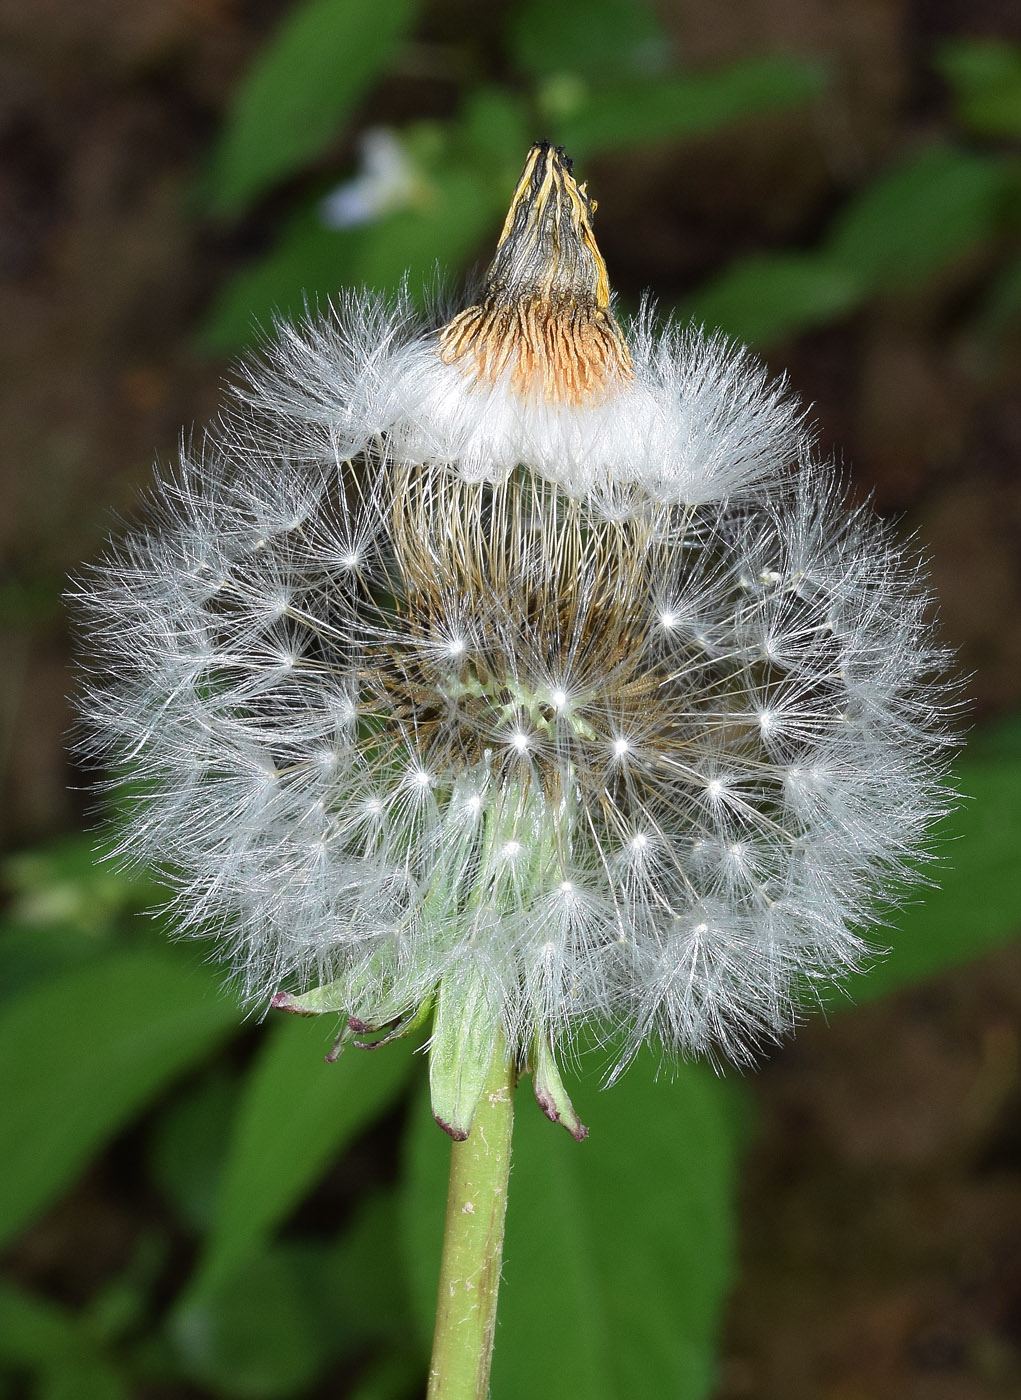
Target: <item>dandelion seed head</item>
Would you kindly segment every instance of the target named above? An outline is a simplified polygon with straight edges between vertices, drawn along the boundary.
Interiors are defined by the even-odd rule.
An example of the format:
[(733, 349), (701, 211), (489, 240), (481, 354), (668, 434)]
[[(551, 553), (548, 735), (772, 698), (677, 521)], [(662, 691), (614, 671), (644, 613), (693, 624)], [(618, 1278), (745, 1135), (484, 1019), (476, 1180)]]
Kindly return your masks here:
[[(156, 483), (148, 525), (121, 541), (77, 590), (92, 653), (82, 695), (87, 753), (143, 793), (122, 844), (126, 858), (154, 863), (175, 886), (173, 910), (183, 931), (217, 937), (249, 998), (331, 985), (345, 1014), (379, 1026), (408, 1019), (441, 988), (473, 987), (522, 1061), (590, 1022), (624, 1033), (625, 1059), (650, 1038), (674, 1053), (746, 1059), (866, 955), (863, 926), (908, 877), (930, 821), (946, 807), (940, 780), (945, 656), (932, 644), (928, 597), (918, 563), (865, 508), (848, 506), (835, 474), (816, 459), (800, 407), (746, 353), (701, 332), (657, 326), (650, 312), (623, 330), (614, 316), (585, 195), (556, 151), (534, 148), (483, 300), (438, 331), (421, 326), (409, 303), (349, 294), (323, 320), (282, 328), (269, 360), (252, 364), (223, 425)], [(577, 292), (579, 353), (539, 284), (547, 275)]]

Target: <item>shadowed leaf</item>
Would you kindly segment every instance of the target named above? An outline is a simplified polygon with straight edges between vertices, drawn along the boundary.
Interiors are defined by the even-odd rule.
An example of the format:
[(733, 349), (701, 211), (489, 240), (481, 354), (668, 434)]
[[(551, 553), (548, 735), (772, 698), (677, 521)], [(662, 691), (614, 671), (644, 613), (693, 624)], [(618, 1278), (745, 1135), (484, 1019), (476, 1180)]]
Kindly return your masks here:
[(376, 1051), (347, 1050), (334, 1065), (323, 1062), (337, 1026), (334, 1016), (311, 1020), (290, 1016), (277, 1019), (266, 1027), (266, 1039), (242, 1094), (222, 1173), (220, 1190), (207, 1246), (191, 1291), (195, 1295), (233, 1275), (256, 1251), (349, 1142), (388, 1107), (404, 1085), (412, 1067), (411, 1048), (405, 1040)]
[(238, 1024), (237, 1004), (220, 992), (216, 973), (195, 963), (195, 955), (156, 950), (113, 954), (55, 980), (38, 984), (6, 1008), (0, 1022), (0, 1080), (4, 1085), (4, 1150), (0, 1155), (0, 1238), (7, 1239), (52, 1200), (72, 1180), (93, 1154), (171, 1079), (180, 1074), (225, 1037)]

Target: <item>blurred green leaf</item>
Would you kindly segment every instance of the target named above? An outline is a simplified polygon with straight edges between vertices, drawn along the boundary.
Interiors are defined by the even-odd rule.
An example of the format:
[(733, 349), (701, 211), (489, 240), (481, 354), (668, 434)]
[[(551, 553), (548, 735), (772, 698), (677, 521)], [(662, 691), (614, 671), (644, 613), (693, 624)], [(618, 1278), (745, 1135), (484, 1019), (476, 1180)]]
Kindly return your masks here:
[(0, 1002), (9, 1002), (37, 981), (56, 976), (95, 957), (112, 943), (122, 929), (124, 915), (144, 908), (154, 900), (154, 885), (147, 877), (129, 874), (102, 860), (94, 840), (82, 834), (8, 856), (0, 868), (0, 877), (10, 893), (0, 937)]
[(205, 1077), (170, 1104), (160, 1116), (151, 1133), (149, 1157), (151, 1176), (171, 1202), (182, 1220), (196, 1230), (207, 1230), (214, 1215), (222, 1168), (239, 1093), (238, 1078), (219, 1069)]
[(150, 1297), (167, 1262), (169, 1243), (163, 1234), (153, 1228), (142, 1233), (135, 1243), (128, 1261), (115, 1277), (105, 1282), (80, 1313), (81, 1321), (89, 1336), (97, 1342), (112, 1343), (144, 1325)]
[(345, 286), (395, 290), (407, 275), (409, 291), (419, 303), (428, 289), (437, 287), (437, 276), (458, 272), (492, 229), (494, 236), (527, 146), (523, 116), (514, 102), (495, 90), (483, 89), (467, 102), (451, 138), (422, 173), (426, 194), (420, 206), (398, 210), (369, 225), (338, 230), (324, 226), (317, 203), (301, 211), (286, 228), (273, 252), (233, 280), (215, 303), (200, 333), (200, 344), (208, 350), (233, 353), (253, 341), (257, 326), (268, 327), (274, 316), (296, 317)]
[[(591, 1092), (582, 1111), (592, 1135), (580, 1145), (545, 1119), (532, 1101), (527, 1080), (519, 1090), (492, 1394), (495, 1400), (534, 1395), (585, 1396), (589, 1400), (629, 1400), (636, 1394), (691, 1400), (710, 1394), (721, 1311), (734, 1270), (734, 1197), (739, 1150), (743, 1135), (741, 1086), (720, 1081), (702, 1067), (682, 1066), (673, 1082), (655, 1082), (655, 1061), (645, 1054), (621, 1083), (605, 1093)], [(404, 1236), (414, 1303), (425, 1335), (434, 1309), (449, 1148), (432, 1119), (426, 1095), (422, 1096), (410, 1131), (404, 1202)]]
[(234, 214), (281, 176), (288, 174), (319, 153), (339, 129), (353, 107), (387, 63), (419, 11), (417, 0), (307, 0), (292, 10), (254, 64), (238, 92), (205, 182), (209, 207), (218, 214)]
[(625, 70), (650, 71), (662, 66), (669, 54), (667, 38), (652, 9), (639, 0), (524, 0), (511, 10), (507, 28), (508, 46), (513, 59), (522, 71), (540, 76), (563, 72), (576, 72), (596, 75), (618, 74)]
[(960, 791), (966, 795), (959, 808), (941, 822), (935, 834), (940, 863), (930, 872), (941, 888), (926, 893), (895, 917), (888, 956), (867, 972), (850, 979), (848, 991), (853, 1002), (863, 1002), (918, 981), (1006, 943), (1021, 932), (1021, 858), (1021, 723), (1015, 722), (977, 739), (957, 768)]
[(369, 1365), (348, 1394), (348, 1400), (401, 1400), (424, 1389), (423, 1379), (427, 1364), (408, 1354), (388, 1352)]
[(718, 327), (739, 340), (760, 345), (771, 344), (851, 312), (873, 295), (919, 284), (964, 253), (995, 236), (1012, 177), (1009, 164), (999, 159), (935, 146), (879, 178), (852, 199), (834, 221), (822, 246), (816, 252), (767, 254), (738, 261), (696, 292), (683, 309), (686, 315), (710, 329)]
[[(376, 1347), (385, 1348), (386, 1358), (401, 1364), (379, 1371), (377, 1389), (392, 1380), (402, 1381), (396, 1393), (406, 1392), (408, 1380), (425, 1373), (426, 1357), (414, 1347), (404, 1280), (397, 1262), (398, 1216), (391, 1191), (378, 1191), (363, 1201), (337, 1243), (290, 1243), (258, 1248), (247, 1255), (244, 1268), (214, 1280), (177, 1310), (170, 1327), (180, 1364), (188, 1375), (231, 1396), (285, 1395), (303, 1387), (327, 1364), (340, 1354), (363, 1359)], [(302, 1362), (296, 1357), (295, 1334), (306, 1355)], [(260, 1334), (253, 1343), (253, 1321)]]
[(7, 1239), (46, 1205), (73, 1179), (92, 1154), (168, 1081), (185, 1070), (235, 1028), (239, 1014), (234, 1001), (220, 993), (216, 974), (195, 962), (195, 954), (154, 951), (117, 953), (34, 988), (6, 1007), (0, 1017), (0, 1081), (5, 1085), (4, 1150), (0, 1157), (0, 1239)]
[(985, 296), (978, 320), (979, 333), (996, 341), (1021, 319), (1021, 256), (1009, 261), (994, 279)]
[(126, 872), (107, 859), (111, 843), (101, 843), (84, 833), (11, 855), (3, 860), (2, 877), (12, 893), (6, 915), (10, 922), (34, 927), (59, 923), (89, 934), (105, 934), (118, 917), (125, 912), (142, 909), (152, 903), (155, 885), (146, 875)]
[(574, 158), (641, 145), (668, 141), (712, 131), (751, 114), (800, 105), (820, 93), (825, 83), (825, 70), (816, 62), (776, 56), (748, 59), (714, 72), (595, 85), (579, 89), (577, 110), (551, 115), (556, 138)]
[(329, 1359), (335, 1345), (317, 1310), (310, 1302), (306, 1282), (309, 1261), (306, 1250), (279, 1246), (247, 1256), (244, 1269), (228, 1279), (222, 1279), (175, 1313), (171, 1322), (172, 1335), (184, 1373), (221, 1394), (243, 1400), (268, 1400), (301, 1392), (313, 1381)]
[(684, 308), (685, 315), (710, 330), (719, 328), (739, 341), (761, 345), (773, 343), (803, 330), (833, 320), (854, 307), (861, 299), (861, 286), (851, 271), (833, 266), (815, 255), (793, 253), (752, 258), (736, 263), (694, 295)]
[(36, 926), (7, 923), (0, 926), (0, 1007), (17, 999), (35, 984), (58, 977), (75, 967), (90, 962), (103, 947), (112, 941), (115, 931), (111, 926), (90, 934), (71, 924), (56, 922)]
[(1008, 165), (1001, 159), (943, 147), (931, 147), (871, 183), (842, 212), (831, 227), (823, 250), (827, 260), (860, 281), (866, 293), (893, 290), (905, 285), (917, 285), (956, 258), (995, 235), (999, 221), (999, 210), (1007, 189)]
[(1021, 46), (1004, 39), (971, 39), (958, 36), (938, 48), (935, 61), (937, 68), (953, 87), (960, 119), (965, 126), (981, 136), (1021, 137)]
[(329, 1257), (331, 1306), (350, 1332), (361, 1339), (377, 1339), (407, 1344), (411, 1330), (410, 1303), (405, 1275), (400, 1266), (399, 1212), (393, 1189), (373, 1192), (363, 1200), (353, 1220), (344, 1231)]
[(60, 1308), (46, 1300), (38, 1299), (6, 1282), (0, 1282), (0, 1360), (15, 1366), (34, 1369), (65, 1352), (73, 1351), (78, 1343), (78, 1331), (72, 1318)]
[(411, 1048), (405, 1040), (375, 1051), (348, 1050), (334, 1065), (323, 1062), (336, 1027), (333, 1018), (311, 1019), (281, 1015), (266, 1031), (266, 1038), (239, 1103), (226, 1159), (213, 1223), (190, 1295), (195, 1296), (230, 1279), (319, 1178), (330, 1163), (357, 1134), (388, 1108), (404, 1085), (411, 1068)]
[(78, 1318), (53, 1304), (6, 1283), (0, 1283), (0, 1361), (15, 1370), (36, 1373), (39, 1378), (34, 1394), (50, 1400), (126, 1400), (128, 1389), (116, 1370), (95, 1348), (93, 1337)]
[(44, 1370), (35, 1393), (36, 1400), (130, 1400), (131, 1392), (127, 1383), (109, 1362), (99, 1357), (77, 1356), (53, 1364)]

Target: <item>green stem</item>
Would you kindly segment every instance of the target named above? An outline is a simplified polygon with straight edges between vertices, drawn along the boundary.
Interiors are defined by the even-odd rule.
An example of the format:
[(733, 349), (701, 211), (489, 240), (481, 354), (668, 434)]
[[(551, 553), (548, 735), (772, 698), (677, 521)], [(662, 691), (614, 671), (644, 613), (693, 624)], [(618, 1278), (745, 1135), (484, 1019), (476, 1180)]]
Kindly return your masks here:
[(453, 1142), (433, 1350), (428, 1389), (429, 1400), (487, 1400), (501, 1265), (512, 1128), (515, 1073), (502, 1034), (497, 1040), (485, 1088), (468, 1138)]

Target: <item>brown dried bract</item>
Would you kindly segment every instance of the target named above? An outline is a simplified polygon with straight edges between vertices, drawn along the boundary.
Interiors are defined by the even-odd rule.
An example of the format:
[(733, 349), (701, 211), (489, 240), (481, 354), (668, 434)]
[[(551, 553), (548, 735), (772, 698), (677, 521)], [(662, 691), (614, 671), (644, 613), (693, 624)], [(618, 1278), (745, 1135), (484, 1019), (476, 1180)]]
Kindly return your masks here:
[(440, 332), (440, 353), (444, 363), (458, 363), (480, 379), (494, 381), (509, 368), (511, 389), (521, 396), (574, 404), (597, 401), (621, 381), (634, 377), (630, 355), (622, 333), (609, 307), (609, 287), (605, 265), (591, 229), (595, 204), (573, 178), (570, 162), (562, 150), (544, 142), (533, 145), (513, 198), (487, 279), (483, 301), (459, 313)]

